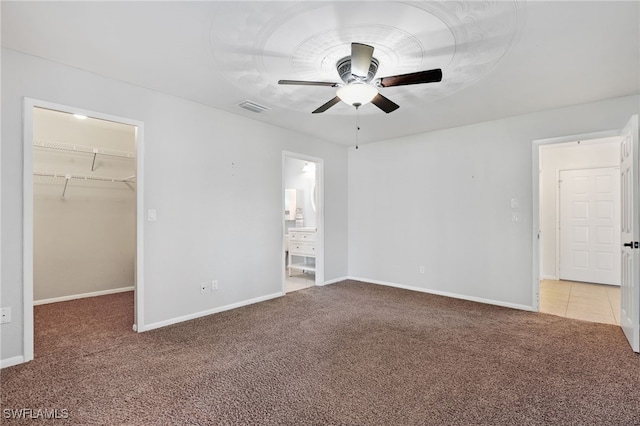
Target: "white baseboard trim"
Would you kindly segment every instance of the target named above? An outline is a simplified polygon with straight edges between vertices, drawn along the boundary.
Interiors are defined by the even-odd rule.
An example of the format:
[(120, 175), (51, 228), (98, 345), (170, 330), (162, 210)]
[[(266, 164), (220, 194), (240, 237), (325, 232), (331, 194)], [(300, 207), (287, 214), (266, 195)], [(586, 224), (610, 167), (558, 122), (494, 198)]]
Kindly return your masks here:
[(334, 279), (327, 281), (325, 281), (323, 285), (328, 285), (333, 284), (344, 281), (349, 279), (349, 278), (345, 276), (346, 277), (342, 277)]
[(545, 280), (552, 280), (556, 281), (560, 279), (557, 276), (553, 275), (542, 275), (542, 279)]
[(20, 364), (25, 362), (23, 356), (17, 356), (9, 358), (0, 360), (0, 369)]
[(71, 295), (53, 298), (37, 300), (33, 302), (34, 306), (65, 301), (80, 299), (105, 295), (118, 293), (130, 291), (134, 291), (134, 285), (129, 287), (124, 287), (115, 289), (105, 290), (87, 293)]
[(532, 306), (530, 306), (501, 301), (458, 294), (454, 293), (428, 289), (389, 282), (359, 277), (349, 277), (349, 279), (380, 285), (404, 289), (414, 291), (448, 297), (475, 302), (493, 305), (526, 311), (537, 312)]
[(279, 292), (268, 295), (219, 307), (199, 312), (165, 320), (145, 325), (138, 330), (139, 332), (147, 331), (163, 327), (198, 318), (226, 311), (265, 301), (284, 296), (285, 292)]

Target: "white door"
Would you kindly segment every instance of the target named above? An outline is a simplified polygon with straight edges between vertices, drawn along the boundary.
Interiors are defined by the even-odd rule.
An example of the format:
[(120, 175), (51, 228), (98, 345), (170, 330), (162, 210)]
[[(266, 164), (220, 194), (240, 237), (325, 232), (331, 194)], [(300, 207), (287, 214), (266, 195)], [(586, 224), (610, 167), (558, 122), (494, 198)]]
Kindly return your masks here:
[(639, 203), (639, 197), (638, 186), (639, 182), (638, 165), (638, 116), (634, 115), (627, 124), (622, 132), (621, 153), (621, 186), (622, 190), (621, 197), (622, 204), (621, 227), (622, 256), (621, 297), (621, 326), (634, 352), (640, 352), (640, 250), (638, 246), (640, 240)]
[(620, 285), (620, 181), (618, 168), (599, 168), (595, 169), (568, 170), (560, 172), (560, 209), (559, 220), (560, 250), (559, 265), (560, 279), (614, 285)]

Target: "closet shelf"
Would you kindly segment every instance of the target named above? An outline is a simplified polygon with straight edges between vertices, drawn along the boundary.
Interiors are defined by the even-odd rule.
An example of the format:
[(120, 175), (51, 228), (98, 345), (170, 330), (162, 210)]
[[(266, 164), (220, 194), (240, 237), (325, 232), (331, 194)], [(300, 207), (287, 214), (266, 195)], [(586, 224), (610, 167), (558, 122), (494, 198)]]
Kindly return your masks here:
[(33, 147), (38, 148), (83, 153), (93, 155), (99, 154), (102, 155), (115, 157), (135, 159), (135, 152), (132, 152), (120, 150), (97, 148), (91, 146), (71, 144), (40, 139), (33, 139)]
[(62, 178), (67, 180), (74, 179), (92, 181), (98, 181), (120, 183), (135, 183), (135, 175), (125, 178), (119, 178), (100, 176), (87, 175), (69, 174), (60, 173), (42, 172), (34, 172), (33, 175), (43, 177)]
[(70, 174), (66, 174), (46, 172), (34, 172), (32, 176), (53, 178), (60, 179), (64, 179), (64, 185), (62, 195), (63, 198), (66, 193), (67, 187), (70, 180), (89, 181), (95, 181), (117, 183), (123, 183), (133, 190), (135, 188), (131, 185), (135, 184), (135, 174), (126, 178), (118, 178), (101, 176)]

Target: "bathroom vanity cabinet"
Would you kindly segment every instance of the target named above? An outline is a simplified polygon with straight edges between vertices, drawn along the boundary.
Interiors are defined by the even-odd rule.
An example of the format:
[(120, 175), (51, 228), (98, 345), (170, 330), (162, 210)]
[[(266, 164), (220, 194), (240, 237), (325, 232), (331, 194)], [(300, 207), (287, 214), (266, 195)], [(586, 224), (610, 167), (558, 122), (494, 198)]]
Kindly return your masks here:
[(290, 228), (289, 231), (288, 275), (291, 276), (291, 270), (297, 270), (306, 271), (315, 273), (316, 243), (316, 228)]

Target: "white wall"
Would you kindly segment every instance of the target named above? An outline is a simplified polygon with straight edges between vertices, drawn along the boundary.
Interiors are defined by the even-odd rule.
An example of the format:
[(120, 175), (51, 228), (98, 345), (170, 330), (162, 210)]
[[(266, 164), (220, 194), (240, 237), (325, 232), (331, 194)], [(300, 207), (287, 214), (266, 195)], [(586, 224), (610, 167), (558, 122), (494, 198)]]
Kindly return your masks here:
[[(307, 162), (296, 158), (285, 157), (285, 187), (298, 190), (296, 203), (298, 208), (302, 208), (303, 218), (303, 227), (316, 227), (316, 213), (312, 206), (313, 189), (315, 181), (315, 171), (302, 172), (302, 170)], [(295, 221), (285, 221), (286, 228), (296, 227)]]
[(540, 177), (541, 187), (541, 208), (542, 250), (542, 273), (544, 279), (558, 279), (556, 261), (557, 235), (557, 208), (558, 186), (557, 182), (559, 170), (570, 170), (619, 166), (620, 142), (618, 138), (610, 138), (605, 140), (585, 141), (552, 145), (541, 146), (540, 159), (542, 172)]
[[(22, 355), (22, 248), (22, 177), (23, 173), (22, 104), (25, 96), (141, 121), (144, 125), (144, 206), (157, 210), (157, 221), (144, 223), (144, 262), (138, 266), (144, 269), (144, 325), (160, 324), (166, 321), (281, 293), (282, 229), (282, 151), (297, 152), (324, 160), (325, 190), (325, 276), (330, 281), (347, 275), (347, 258), (347, 156), (345, 147), (330, 143), (181, 99), (13, 51), (2, 49), (2, 306), (12, 306), (13, 322), (2, 326), (2, 360)], [(200, 283), (212, 279), (219, 279), (219, 291), (200, 295)]]
[[(39, 301), (132, 287), (134, 283), (135, 249), (135, 189), (122, 183), (77, 180), (71, 179), (65, 189), (65, 179), (33, 176), (33, 193), (34, 197), (33, 218), (34, 301)], [(135, 128), (93, 119), (78, 120), (69, 114), (35, 108), (33, 126), (34, 139), (54, 142), (135, 153)], [(35, 147), (33, 151), (33, 169), (38, 172), (109, 177), (123, 179), (135, 175), (135, 158), (122, 158), (97, 154), (95, 161), (90, 153), (45, 149)]]
[[(364, 145), (349, 153), (349, 274), (353, 277), (409, 287), (419, 290), (438, 292), (510, 306), (532, 307), (532, 199), (532, 140), (622, 128), (632, 114), (639, 113), (639, 96), (630, 96), (611, 100), (559, 109)], [(511, 198), (519, 199), (519, 221), (512, 222)], [(418, 272), (421, 265), (425, 265), (425, 274)]]
[[(59, 194), (47, 196), (40, 193), (34, 196), (34, 302), (124, 288), (134, 287), (135, 235), (135, 197), (112, 199), (95, 194), (103, 188), (93, 187), (88, 190), (84, 187), (82, 196), (75, 195), (67, 200), (62, 200)], [(61, 188), (58, 184), (54, 191), (59, 192)], [(77, 189), (69, 188), (69, 192), (78, 192)]]

